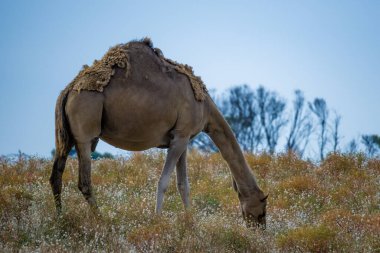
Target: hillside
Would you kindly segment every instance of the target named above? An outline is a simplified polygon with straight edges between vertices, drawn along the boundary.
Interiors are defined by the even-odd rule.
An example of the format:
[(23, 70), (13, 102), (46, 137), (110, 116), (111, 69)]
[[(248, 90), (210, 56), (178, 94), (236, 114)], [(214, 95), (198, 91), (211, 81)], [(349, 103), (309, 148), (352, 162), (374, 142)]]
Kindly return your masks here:
[(274, 155), (245, 155), (263, 190), (269, 194), (266, 231), (253, 231), (245, 227), (240, 212), (238, 199), (231, 185), (231, 177), (227, 166), (219, 154), (202, 154), (191, 151), (188, 161), (192, 203), (192, 210), (184, 212), (176, 187), (174, 174), (165, 199), (163, 217), (155, 217), (154, 212), (156, 186), (165, 157), (161, 152), (136, 153), (130, 158), (104, 159), (93, 161), (92, 181), (102, 215), (99, 219), (92, 215), (86, 202), (77, 188), (77, 160), (68, 160), (63, 178), (63, 216), (57, 220), (51, 190), (48, 181), (53, 161), (33, 158), (12, 162), (5, 159), (0, 160), (0, 252), (16, 251), (27, 252), (33, 251), (52, 252), (72, 251), (79, 252), (109, 251), (166, 252), (351, 252), (380, 252), (380, 160), (367, 158), (361, 154), (349, 155), (329, 155), (321, 165), (302, 160), (291, 154)]

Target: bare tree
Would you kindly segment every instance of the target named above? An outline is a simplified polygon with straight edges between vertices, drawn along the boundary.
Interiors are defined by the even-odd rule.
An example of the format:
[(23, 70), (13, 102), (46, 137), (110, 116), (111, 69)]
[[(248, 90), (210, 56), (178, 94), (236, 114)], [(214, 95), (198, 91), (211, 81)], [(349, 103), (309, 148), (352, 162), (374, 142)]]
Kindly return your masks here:
[(333, 151), (335, 154), (338, 150), (339, 143), (341, 138), (339, 134), (339, 128), (341, 121), (341, 116), (335, 112), (335, 117), (333, 123), (332, 135), (333, 147)]
[(284, 113), (286, 104), (276, 93), (267, 91), (264, 87), (261, 86), (257, 89), (256, 94), (258, 105), (261, 126), (263, 130), (266, 143), (270, 153), (273, 154), (277, 145), (281, 129), (286, 125), (287, 121), (284, 117)]
[(380, 136), (376, 135), (362, 135), (362, 143), (365, 145), (367, 153), (369, 157), (373, 157), (375, 154), (375, 153), (379, 151), (380, 147)]
[(347, 148), (347, 152), (350, 154), (352, 154), (356, 153), (358, 149), (358, 145), (356, 140), (354, 139), (352, 139), (348, 144)]
[[(217, 97), (215, 92), (211, 93), (213, 99), (231, 127), (239, 143), (244, 151), (252, 152), (256, 151), (259, 144), (260, 144), (263, 137), (259, 121), (258, 114), (257, 104), (254, 93), (250, 87), (246, 85), (232, 87), (223, 97)], [(190, 146), (205, 151), (216, 151), (218, 150), (214, 144), (207, 135), (201, 133), (190, 142)]]
[(243, 150), (250, 152), (256, 151), (258, 146), (261, 142), (262, 138), (262, 133), (258, 117), (258, 111), (257, 104), (254, 93), (249, 86), (245, 85), (235, 87), (229, 90), (228, 96), (224, 100), (221, 106), (221, 110), (226, 119), (230, 125), (235, 134), (237, 139)]
[(309, 106), (310, 110), (314, 113), (318, 120), (320, 130), (319, 137), (319, 144), (320, 158), (323, 162), (324, 158), (325, 150), (328, 139), (327, 138), (327, 126), (329, 111), (326, 104), (325, 100), (321, 98), (315, 98), (312, 104), (309, 101)]
[(305, 101), (303, 93), (299, 90), (295, 90), (295, 98), (293, 102), (293, 109), (291, 119), (291, 124), (288, 137), (287, 136), (286, 148), (288, 151), (292, 151), (298, 154), (302, 157), (302, 156), (309, 141), (310, 136), (312, 131), (312, 123), (311, 119), (307, 113), (306, 115), (304, 107)]

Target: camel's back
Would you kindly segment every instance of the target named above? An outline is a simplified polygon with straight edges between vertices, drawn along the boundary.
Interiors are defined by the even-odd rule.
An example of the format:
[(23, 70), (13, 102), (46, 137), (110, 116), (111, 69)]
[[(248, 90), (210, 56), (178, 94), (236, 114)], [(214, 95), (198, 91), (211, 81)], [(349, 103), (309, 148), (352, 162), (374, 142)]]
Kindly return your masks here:
[[(108, 86), (112, 79), (117, 69), (124, 69), (126, 78), (131, 74), (132, 81), (143, 81), (147, 82), (152, 77), (156, 83), (162, 83), (159, 81), (173, 81), (176, 83), (183, 83), (183, 85), (188, 85), (192, 88), (195, 99), (199, 101), (204, 101), (207, 96), (207, 90), (203, 82), (200, 77), (195, 75), (191, 67), (185, 64), (181, 64), (164, 57), (161, 50), (157, 48), (153, 48), (153, 45), (149, 37), (139, 41), (133, 41), (126, 44), (120, 44), (110, 48), (100, 60), (95, 60), (91, 66), (85, 65), (72, 82), (68, 85), (67, 89), (80, 91), (83, 90), (103, 92), (104, 88)], [(187, 81), (183, 82), (178, 82), (183, 80), (183, 77), (186, 77)], [(188, 90), (189, 86), (183, 87), (178, 87)]]

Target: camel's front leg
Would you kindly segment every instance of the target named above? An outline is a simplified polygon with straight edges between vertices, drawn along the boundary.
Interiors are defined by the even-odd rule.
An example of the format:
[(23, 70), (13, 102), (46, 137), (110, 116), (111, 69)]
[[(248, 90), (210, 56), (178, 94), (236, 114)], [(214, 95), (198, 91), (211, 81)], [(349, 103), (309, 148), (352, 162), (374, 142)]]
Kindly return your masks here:
[(171, 175), (179, 158), (186, 148), (188, 143), (188, 138), (181, 138), (177, 136), (175, 136), (171, 142), (170, 145), (164, 167), (160, 178), (158, 184), (157, 190), (156, 213), (160, 214), (162, 210), (162, 205), (164, 197), (164, 194), (167, 189)]
[(187, 150), (185, 150), (179, 159), (176, 166), (177, 182), (177, 187), (182, 199), (183, 204), (186, 209), (190, 207), (189, 186), (188, 178), (187, 173), (187, 158), (186, 160), (187, 154)]

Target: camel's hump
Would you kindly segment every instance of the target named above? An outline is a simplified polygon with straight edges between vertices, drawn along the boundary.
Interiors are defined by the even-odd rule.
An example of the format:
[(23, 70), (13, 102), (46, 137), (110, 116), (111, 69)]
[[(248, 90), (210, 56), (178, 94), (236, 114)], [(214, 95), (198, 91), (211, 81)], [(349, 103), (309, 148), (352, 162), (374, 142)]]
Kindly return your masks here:
[(102, 92), (105, 86), (109, 83), (114, 72), (114, 67), (126, 68), (128, 73), (130, 66), (128, 52), (128, 48), (131, 43), (140, 43), (143, 45), (147, 46), (163, 61), (172, 65), (176, 71), (187, 76), (193, 89), (195, 98), (199, 101), (203, 101), (207, 95), (207, 89), (200, 77), (195, 75), (191, 66), (178, 63), (164, 57), (161, 50), (153, 47), (152, 41), (148, 38), (144, 38), (141, 40), (135, 40), (125, 44), (120, 44), (110, 48), (104, 56), (99, 60), (95, 60), (92, 66), (84, 65), (83, 68), (75, 78), (69, 85), (71, 89), (78, 90), (88, 90)]

